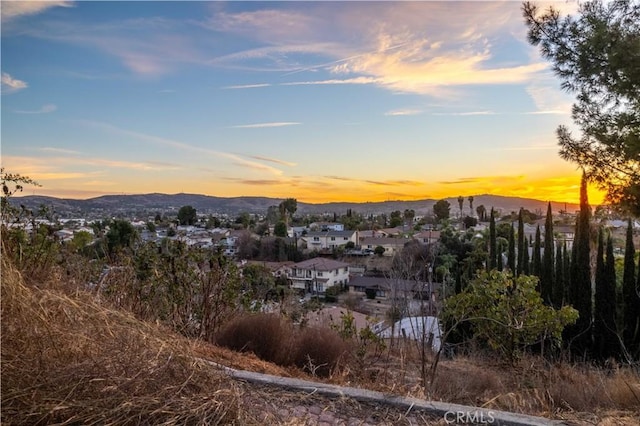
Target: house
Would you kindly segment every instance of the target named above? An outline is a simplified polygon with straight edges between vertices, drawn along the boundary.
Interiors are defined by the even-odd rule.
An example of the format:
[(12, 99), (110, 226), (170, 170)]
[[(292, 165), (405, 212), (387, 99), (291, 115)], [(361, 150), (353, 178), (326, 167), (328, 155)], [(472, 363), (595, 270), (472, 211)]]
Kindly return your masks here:
[(335, 222), (314, 222), (309, 225), (309, 229), (313, 231), (319, 231), (323, 232), (330, 231), (338, 231), (336, 232), (344, 231), (344, 224)]
[(397, 253), (401, 252), (406, 243), (410, 240), (407, 239), (399, 238), (384, 237), (382, 238), (364, 238), (361, 242), (361, 246), (363, 250), (365, 249), (374, 250), (378, 246), (382, 246), (385, 250), (383, 254), (385, 256), (393, 256)]
[(296, 289), (304, 293), (324, 293), (327, 288), (338, 285), (348, 285), (349, 281), (349, 264), (326, 258), (317, 257), (296, 263), (292, 267), (290, 277), (292, 288)]
[(296, 263), (291, 261), (279, 262), (257, 261), (246, 261), (245, 264), (248, 265), (259, 265), (264, 267), (268, 269), (275, 278), (284, 277), (289, 277), (292, 273), (292, 269)]
[(311, 231), (301, 238), (306, 244), (308, 250), (318, 250), (316, 251), (331, 250), (343, 246), (350, 242), (357, 246), (358, 240), (358, 232), (354, 230), (349, 231)]
[(404, 318), (396, 322), (392, 327), (388, 327), (376, 333), (383, 338), (404, 338), (419, 341), (424, 340), (426, 345), (436, 352), (440, 350), (442, 343), (442, 330), (437, 317), (429, 316), (414, 316)]
[(423, 313), (435, 314), (438, 310), (438, 293), (442, 287), (442, 283), (429, 283), (422, 281), (375, 277), (355, 276), (350, 279), (348, 286), (350, 293), (363, 294), (375, 292), (375, 297), (383, 299), (402, 302), (395, 306), (401, 306), (405, 312), (414, 313)]
[(413, 238), (420, 242), (421, 244), (428, 245), (438, 242), (440, 235), (440, 231), (429, 230), (425, 230), (420, 232), (413, 235)]

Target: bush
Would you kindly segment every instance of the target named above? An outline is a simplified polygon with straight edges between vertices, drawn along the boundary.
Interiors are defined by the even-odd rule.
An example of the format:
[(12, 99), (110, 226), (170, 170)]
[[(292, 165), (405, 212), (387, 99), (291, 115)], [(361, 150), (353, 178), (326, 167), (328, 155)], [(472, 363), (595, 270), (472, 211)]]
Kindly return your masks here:
[(299, 335), (296, 339), (294, 361), (295, 365), (305, 370), (314, 375), (326, 377), (332, 374), (341, 359), (349, 352), (347, 343), (334, 331), (326, 328), (313, 328), (301, 329)]
[(349, 345), (341, 339), (335, 331), (325, 328), (309, 328), (295, 329), (293, 325), (287, 322), (280, 316), (273, 314), (251, 314), (231, 320), (220, 332), (216, 340), (219, 345), (238, 351), (252, 352), (259, 358), (285, 367), (294, 365), (314, 375), (326, 377), (334, 371), (342, 357), (348, 353)]
[(292, 343), (293, 326), (285, 321), (282, 317), (272, 314), (255, 314), (240, 317), (228, 323), (219, 333), (216, 340), (218, 344), (233, 350), (244, 352), (252, 352), (260, 359), (284, 366), (290, 365), (292, 360), (290, 347)]

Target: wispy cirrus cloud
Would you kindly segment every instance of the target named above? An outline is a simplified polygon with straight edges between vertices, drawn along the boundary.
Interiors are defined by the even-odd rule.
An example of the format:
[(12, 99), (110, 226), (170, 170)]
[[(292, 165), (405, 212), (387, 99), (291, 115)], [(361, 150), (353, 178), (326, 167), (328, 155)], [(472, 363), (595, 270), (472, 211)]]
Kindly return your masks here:
[(229, 86), (225, 86), (221, 88), (223, 89), (246, 89), (257, 88), (268, 87), (272, 86), (271, 84), (267, 83), (259, 83), (255, 84), (235, 85)]
[(45, 114), (54, 112), (58, 109), (56, 105), (52, 104), (47, 104), (45, 105), (44, 105), (40, 108), (36, 110), (16, 110), (12, 111), (15, 113), (22, 114)]
[(24, 89), (28, 87), (27, 82), (18, 79), (11, 76), (9, 73), (3, 72), (1, 76), (1, 90), (3, 94), (15, 93), (16, 92)]
[(417, 109), (398, 109), (400, 110), (395, 110), (389, 111), (384, 114), (386, 116), (406, 116), (419, 115), (423, 113), (424, 111)]
[(46, 1), (8, 1), (2, 2), (2, 6), (0, 9), (1, 21), (4, 23), (22, 16), (38, 14), (50, 8), (57, 7), (72, 7), (75, 3), (71, 1), (60, 1), (48, 0)]
[(261, 156), (249, 156), (249, 158), (252, 158), (257, 160), (269, 162), (277, 164), (284, 165), (291, 167), (293, 167), (297, 165), (297, 163), (285, 161), (283, 160), (267, 157)]
[(283, 171), (271, 166), (254, 161), (247, 160), (238, 155), (234, 154), (191, 145), (183, 142), (120, 128), (107, 123), (93, 121), (81, 120), (78, 123), (105, 130), (114, 133), (126, 136), (140, 141), (174, 148), (191, 152), (202, 155), (203, 154), (226, 159), (232, 160), (233, 164), (250, 169), (267, 172), (276, 175), (282, 175)]
[(368, 77), (354, 77), (356, 78), (340, 79), (317, 80), (290, 82), (279, 84), (285, 86), (315, 85), (334, 85), (353, 84), (357, 85), (364, 84), (372, 84), (377, 83), (380, 81), (374, 78)]
[(432, 113), (432, 115), (439, 116), (477, 116), (492, 115), (496, 115), (496, 112), (486, 110), (484, 111), (479, 111), (457, 112), (436, 112)]
[(509, 181), (515, 181), (524, 179), (526, 177), (523, 175), (505, 175), (503, 176), (492, 176), (470, 177), (466, 177), (453, 180), (445, 181), (441, 181), (437, 182), (438, 184), (447, 185), (472, 184), (491, 183)]
[[(231, 13), (215, 8), (211, 21), (218, 28), (260, 41), (262, 46), (216, 58), (219, 64), (250, 67), (255, 66), (262, 70), (286, 71), (285, 76), (295, 73), (325, 71), (347, 78), (308, 80), (284, 84), (374, 84), (394, 92), (423, 94), (447, 98), (460, 95), (458, 87), (472, 85), (498, 85), (526, 83), (548, 66), (538, 58), (526, 60), (497, 59), (492, 41), (501, 37), (518, 38), (523, 32), (518, 5), (506, 2), (486, 2), (470, 3), (464, 11), (450, 3), (427, 2), (373, 3), (366, 8), (346, 2), (339, 5), (305, 4), (304, 8), (292, 6), (249, 12)], [(442, 20), (441, 16), (456, 12), (456, 20)], [(316, 64), (310, 63), (309, 58), (322, 58)]]
[(361, 183), (363, 184), (379, 186), (419, 186), (424, 184), (424, 182), (417, 181), (413, 180), (400, 180), (394, 179), (386, 180), (382, 180), (360, 179), (343, 176), (327, 175), (322, 177), (329, 180), (348, 182)]
[(50, 153), (62, 154), (71, 155), (79, 155), (80, 153), (79, 151), (61, 148), (55, 147), (37, 147), (39, 148), (34, 148), (38, 151)]
[(296, 122), (269, 122), (265, 123), (258, 123), (241, 125), (231, 126), (231, 128), (267, 128), (280, 127), (300, 125), (302, 123)]

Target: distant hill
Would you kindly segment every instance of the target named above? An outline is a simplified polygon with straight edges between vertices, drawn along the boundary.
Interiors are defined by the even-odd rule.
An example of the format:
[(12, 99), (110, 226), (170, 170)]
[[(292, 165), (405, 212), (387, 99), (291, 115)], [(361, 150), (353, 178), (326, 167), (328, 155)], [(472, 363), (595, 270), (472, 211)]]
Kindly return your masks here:
[[(90, 216), (99, 216), (119, 214), (134, 214), (138, 212), (161, 211), (176, 211), (184, 205), (192, 205), (199, 213), (214, 213), (237, 214), (243, 212), (265, 214), (269, 206), (277, 206), (283, 199), (263, 197), (219, 197), (194, 194), (169, 194), (153, 193), (151, 194), (123, 195), (107, 195), (83, 200), (38, 196), (14, 197), (11, 202), (15, 205), (23, 205), (27, 208), (35, 210), (44, 205), (53, 209), (58, 215), (71, 217), (79, 215)], [(298, 202), (298, 214), (345, 213), (348, 209), (365, 215), (372, 214), (390, 213), (397, 210), (413, 209), (418, 216), (433, 212), (433, 206), (438, 200), (426, 199), (414, 201), (392, 201), (359, 203), (345, 202), (337, 202), (317, 204)], [(517, 211), (522, 207), (530, 211), (545, 214), (548, 202), (534, 199), (485, 195), (474, 196), (473, 208), (483, 204), (488, 212), (492, 207), (502, 213)], [(552, 208), (555, 213), (561, 210), (573, 212), (579, 209), (579, 204), (552, 202)], [(445, 199), (451, 204), (451, 215), (456, 215), (459, 210), (457, 196)], [(470, 214), (468, 197), (464, 197), (463, 214)]]

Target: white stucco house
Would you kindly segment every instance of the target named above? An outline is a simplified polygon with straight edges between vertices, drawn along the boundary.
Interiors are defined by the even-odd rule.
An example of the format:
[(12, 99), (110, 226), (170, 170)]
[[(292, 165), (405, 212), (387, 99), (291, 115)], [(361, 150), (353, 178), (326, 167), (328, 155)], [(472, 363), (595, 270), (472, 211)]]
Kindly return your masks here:
[(349, 264), (331, 259), (317, 257), (294, 264), (291, 268), (290, 281), (293, 288), (305, 293), (310, 293), (323, 294), (327, 288), (337, 285), (348, 285), (349, 281)]

